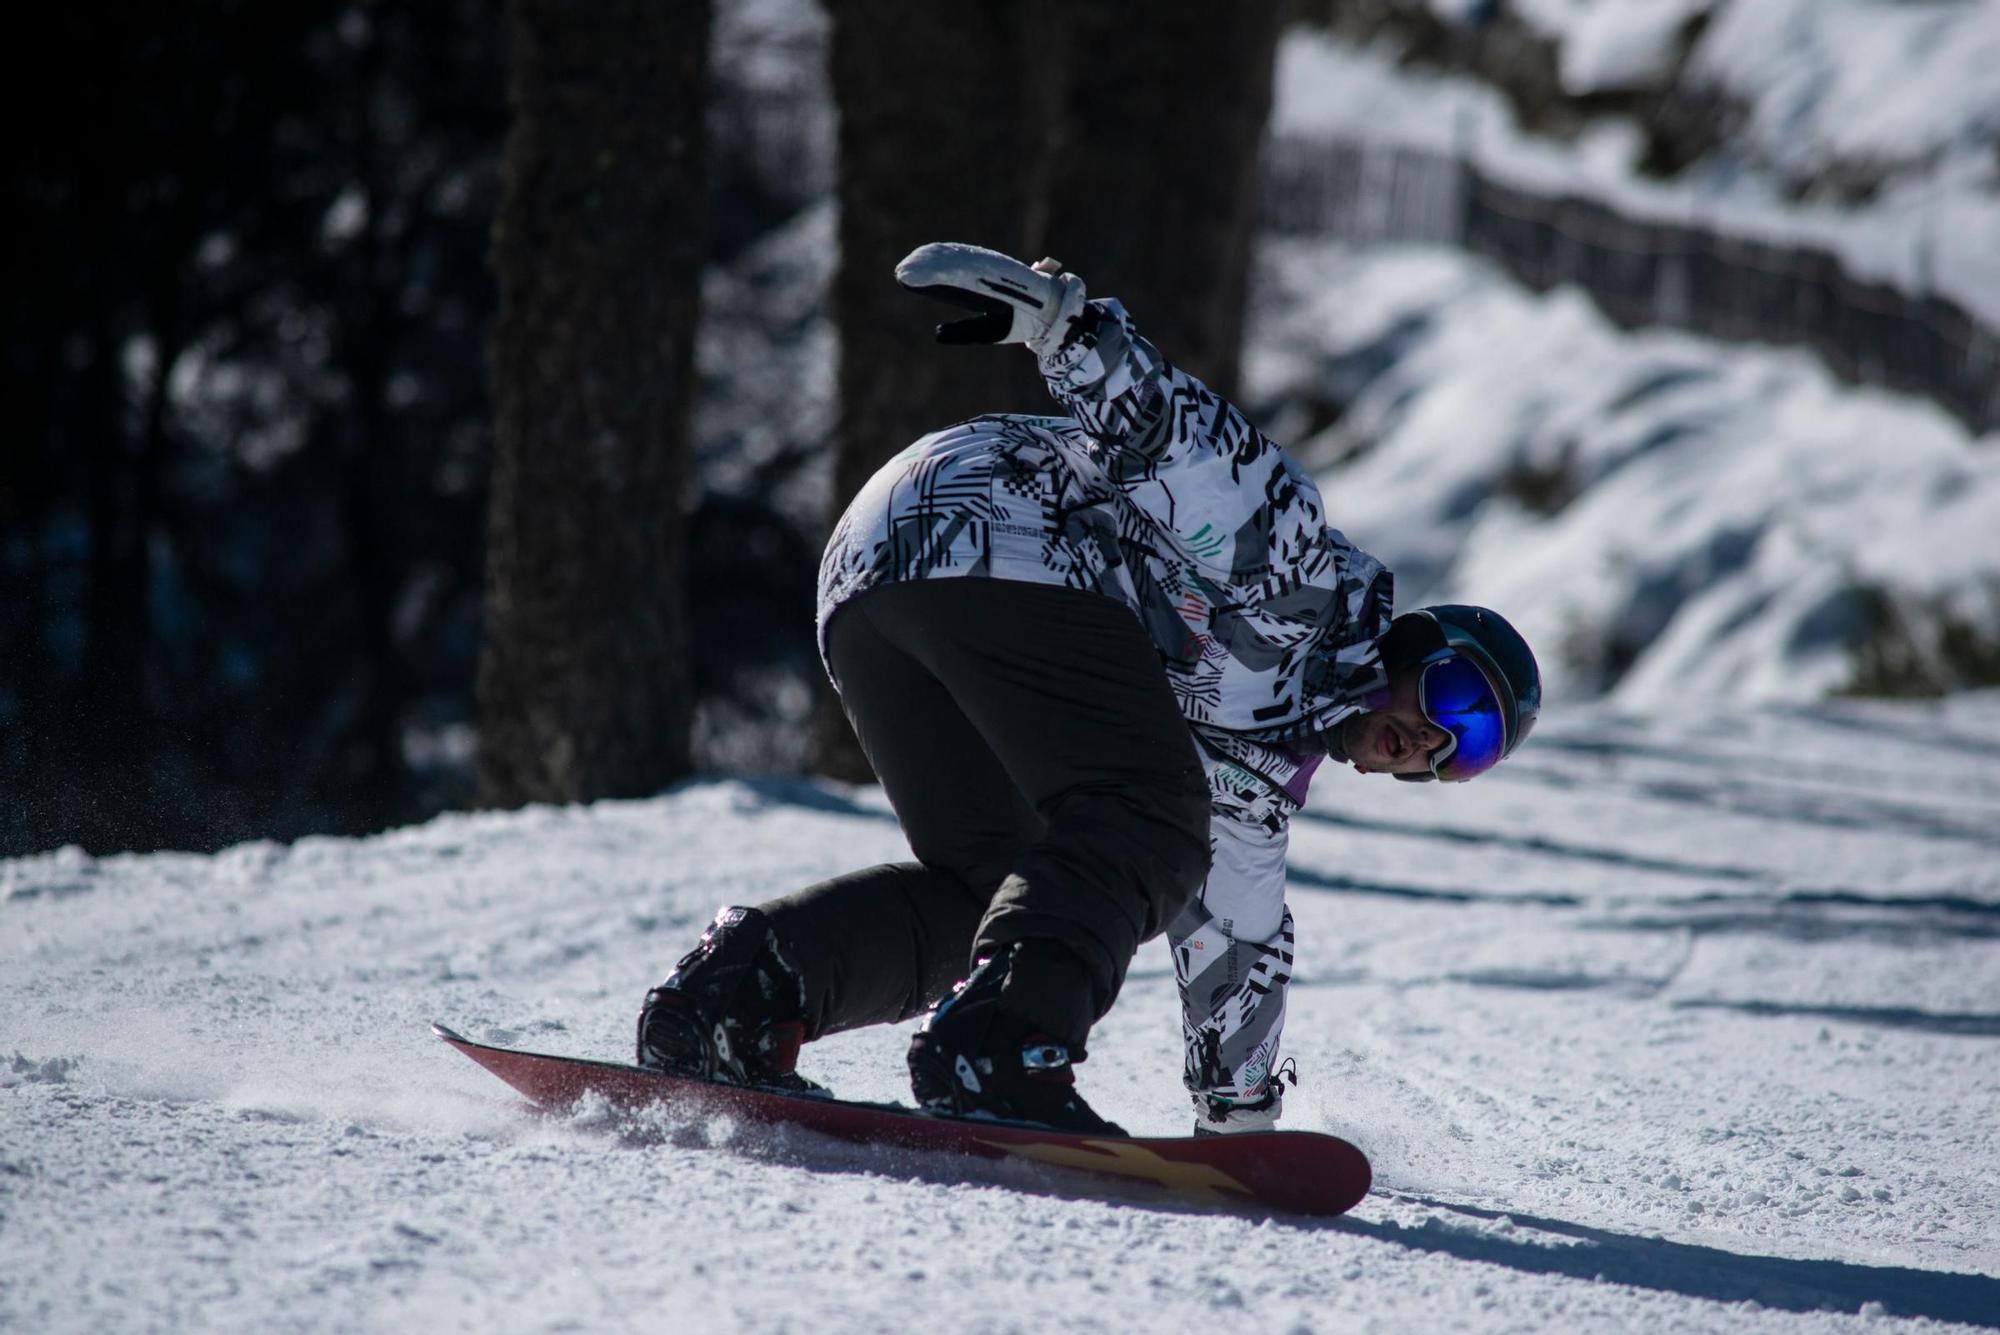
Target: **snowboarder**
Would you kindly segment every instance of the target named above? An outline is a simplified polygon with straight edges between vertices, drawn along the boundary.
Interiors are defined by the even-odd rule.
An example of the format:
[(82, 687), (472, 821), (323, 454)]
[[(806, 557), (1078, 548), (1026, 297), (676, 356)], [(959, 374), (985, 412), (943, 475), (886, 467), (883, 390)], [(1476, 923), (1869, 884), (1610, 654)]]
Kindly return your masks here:
[(1111, 1007), (1139, 942), (1168, 933), (1183, 998), (1185, 1069), (1199, 1131), (1270, 1127), (1280, 1111), (1283, 1081), (1275, 1068), (1294, 933), (1283, 899), (1287, 823), (1324, 757), (1410, 780), (1470, 780), (1513, 751), (1536, 721), (1541, 685), (1532, 652), (1505, 619), (1482, 607), (1439, 606), (1392, 618), (1392, 574), (1326, 523), (1317, 487), (1292, 458), (1204, 385), (1164, 361), (1116, 300), (1088, 300), (1083, 282), (1051, 259), (1032, 266), (980, 247), (941, 242), (917, 248), (895, 271), (903, 286), (976, 313), (938, 328), (940, 342), (1026, 344), (1067, 417), (980, 416), (922, 438), (879, 471), (854, 499), (829, 541), (819, 579), (818, 629), (824, 663), (917, 859), (842, 876), (756, 908), (726, 908), (644, 1004), (637, 1029), (639, 1063), (729, 1082), (812, 1088), (794, 1069), (800, 1044), (842, 1030), (929, 1014), (908, 1051), (913, 1091), (924, 1107), (1113, 1132), (1074, 1089), (1090, 1028)]

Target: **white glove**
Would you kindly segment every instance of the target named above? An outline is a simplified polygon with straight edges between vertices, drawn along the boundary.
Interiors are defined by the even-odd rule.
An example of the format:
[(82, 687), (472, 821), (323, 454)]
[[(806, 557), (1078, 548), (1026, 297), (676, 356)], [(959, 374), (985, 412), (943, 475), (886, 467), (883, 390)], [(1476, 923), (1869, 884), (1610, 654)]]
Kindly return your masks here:
[(977, 312), (975, 316), (938, 325), (936, 338), (943, 343), (1025, 344), (1039, 356), (1050, 356), (1062, 346), (1085, 307), (1086, 293), (1082, 279), (1062, 272), (1060, 263), (1048, 258), (1031, 267), (996, 251), (963, 243), (942, 242), (922, 245), (903, 259), (894, 273), (898, 282), (912, 291)]

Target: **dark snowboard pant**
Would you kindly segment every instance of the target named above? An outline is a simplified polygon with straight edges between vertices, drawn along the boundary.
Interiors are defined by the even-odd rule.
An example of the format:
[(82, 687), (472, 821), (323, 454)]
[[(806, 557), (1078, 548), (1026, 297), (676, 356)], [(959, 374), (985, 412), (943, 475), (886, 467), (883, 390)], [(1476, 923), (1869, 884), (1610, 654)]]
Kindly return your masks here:
[(978, 576), (890, 584), (865, 592), (834, 613), (827, 652), (845, 710), (917, 858), (839, 877), (762, 907), (805, 975), (807, 1037), (920, 1015), (969, 972), (972, 962), (1022, 941), (1002, 1002), (1081, 1053), (1086, 1031), (1112, 1004), (1139, 943), (1164, 929), (1199, 889), (1209, 869), (1209, 796), (1201, 763), (1155, 649), (1130, 609), (1105, 595)]

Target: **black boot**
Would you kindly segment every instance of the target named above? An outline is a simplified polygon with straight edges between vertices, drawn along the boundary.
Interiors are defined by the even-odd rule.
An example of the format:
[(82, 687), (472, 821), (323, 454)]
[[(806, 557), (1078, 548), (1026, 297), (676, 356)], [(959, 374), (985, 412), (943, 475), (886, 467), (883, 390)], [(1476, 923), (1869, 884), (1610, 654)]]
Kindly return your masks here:
[(1075, 1090), (1072, 1058), (1082, 1060), (1082, 1040), (1071, 1043), (1052, 1037), (1002, 1003), (1002, 991), (1024, 943), (1017, 943), (983, 961), (932, 1012), (912, 1041), (908, 1058), (914, 1094), (922, 1107), (940, 1113), (1036, 1123), (1063, 1130), (1087, 1134), (1124, 1136), (1122, 1129), (1097, 1115)]
[(726, 907), (706, 930), (697, 948), (682, 958), (664, 982), (648, 993), (638, 1022), (637, 1063), (688, 1077), (801, 1092), (824, 1092), (820, 1086), (798, 1075), (794, 1068), (805, 1033), (803, 984), (761, 911)]

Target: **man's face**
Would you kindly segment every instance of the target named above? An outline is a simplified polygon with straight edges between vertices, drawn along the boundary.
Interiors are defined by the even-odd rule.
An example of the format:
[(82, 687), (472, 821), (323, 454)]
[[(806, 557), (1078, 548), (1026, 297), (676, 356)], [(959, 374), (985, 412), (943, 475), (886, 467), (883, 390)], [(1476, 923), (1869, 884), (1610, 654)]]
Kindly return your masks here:
[(1354, 766), (1362, 772), (1401, 773), (1430, 773), (1430, 755), (1448, 741), (1448, 734), (1422, 714), (1418, 692), (1420, 668), (1410, 667), (1391, 671), (1387, 706), (1348, 718), (1341, 724), (1341, 743)]

